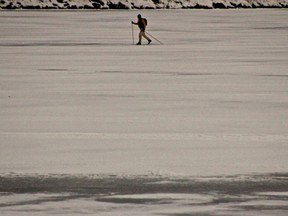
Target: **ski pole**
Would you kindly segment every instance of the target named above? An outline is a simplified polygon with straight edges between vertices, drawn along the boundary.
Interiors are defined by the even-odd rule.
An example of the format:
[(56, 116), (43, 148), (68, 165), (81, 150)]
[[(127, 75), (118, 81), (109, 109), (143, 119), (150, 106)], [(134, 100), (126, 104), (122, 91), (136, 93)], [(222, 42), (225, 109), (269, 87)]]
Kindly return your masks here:
[(159, 40), (147, 32), (146, 31), (147, 34), (157, 41), (162, 45), (164, 44)]
[(133, 23), (131, 23), (132, 30), (132, 34), (133, 46), (134, 44), (134, 30)]

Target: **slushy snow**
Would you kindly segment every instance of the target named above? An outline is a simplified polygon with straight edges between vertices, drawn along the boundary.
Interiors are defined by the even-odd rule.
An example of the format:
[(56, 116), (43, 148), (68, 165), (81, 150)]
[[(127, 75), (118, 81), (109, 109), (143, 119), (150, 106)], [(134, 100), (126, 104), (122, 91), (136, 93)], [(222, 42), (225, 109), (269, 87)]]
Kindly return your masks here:
[(169, 9), (192, 8), (258, 8), (272, 8), (270, 7), (279, 8), (288, 7), (288, 0), (44, 0), (0, 0), (0, 8), (7, 9), (22, 9), (20, 8), (29, 9)]

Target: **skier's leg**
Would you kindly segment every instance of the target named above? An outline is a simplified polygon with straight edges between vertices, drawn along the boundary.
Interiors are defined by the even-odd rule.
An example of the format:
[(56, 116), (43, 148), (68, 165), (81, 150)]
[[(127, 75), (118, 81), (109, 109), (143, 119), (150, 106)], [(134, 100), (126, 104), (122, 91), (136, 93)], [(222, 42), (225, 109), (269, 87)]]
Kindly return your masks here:
[(139, 34), (139, 40), (138, 45), (140, 45), (142, 41), (142, 39), (143, 31), (140, 31)]
[(145, 31), (143, 31), (143, 36), (148, 42), (148, 44), (150, 44), (152, 40), (145, 34)]
[(144, 33), (146, 32), (143, 32), (143, 36), (146, 40), (151, 41), (151, 39)]

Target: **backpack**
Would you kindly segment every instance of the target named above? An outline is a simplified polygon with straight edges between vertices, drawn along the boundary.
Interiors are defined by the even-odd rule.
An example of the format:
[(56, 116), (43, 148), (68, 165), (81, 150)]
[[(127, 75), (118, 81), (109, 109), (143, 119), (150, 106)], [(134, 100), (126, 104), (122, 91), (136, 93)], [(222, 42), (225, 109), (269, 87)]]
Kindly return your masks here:
[(147, 25), (148, 23), (146, 18), (142, 18), (142, 19), (144, 22), (147, 27)]

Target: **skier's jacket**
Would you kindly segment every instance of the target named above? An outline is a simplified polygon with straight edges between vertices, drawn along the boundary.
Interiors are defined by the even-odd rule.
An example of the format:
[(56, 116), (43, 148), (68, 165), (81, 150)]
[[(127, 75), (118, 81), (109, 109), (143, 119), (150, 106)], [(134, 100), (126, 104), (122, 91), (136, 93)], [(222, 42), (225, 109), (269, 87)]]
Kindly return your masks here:
[(145, 31), (145, 29), (147, 25), (147, 19), (145, 18), (142, 18), (138, 19), (138, 20), (137, 24), (139, 28), (141, 31)]

